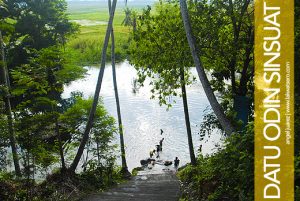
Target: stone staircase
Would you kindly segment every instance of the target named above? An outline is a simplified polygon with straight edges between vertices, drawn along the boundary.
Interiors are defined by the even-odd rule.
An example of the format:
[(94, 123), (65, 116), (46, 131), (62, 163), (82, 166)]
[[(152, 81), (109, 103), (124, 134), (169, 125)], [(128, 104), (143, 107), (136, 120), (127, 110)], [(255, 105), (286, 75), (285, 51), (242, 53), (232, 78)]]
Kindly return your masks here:
[(127, 182), (119, 185), (113, 188), (106, 192), (91, 195), (84, 199), (84, 201), (130, 201), (128, 200), (137, 201), (178, 201), (180, 197), (180, 185), (179, 181), (173, 171), (168, 169), (163, 171), (142, 171), (136, 176)]

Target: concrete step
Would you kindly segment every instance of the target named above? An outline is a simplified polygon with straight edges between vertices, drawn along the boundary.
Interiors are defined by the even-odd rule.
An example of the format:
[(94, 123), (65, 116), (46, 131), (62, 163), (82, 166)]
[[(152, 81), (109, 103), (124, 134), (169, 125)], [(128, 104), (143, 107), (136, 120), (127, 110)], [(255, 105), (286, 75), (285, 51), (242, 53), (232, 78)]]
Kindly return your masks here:
[(159, 174), (145, 174), (136, 176), (126, 183), (121, 184), (116, 187), (109, 190), (109, 191), (97, 194), (91, 195), (82, 200), (87, 201), (127, 201), (131, 200), (136, 201), (178, 201), (180, 197), (180, 185), (178, 180), (174, 173), (170, 172)]
[(179, 200), (178, 196), (163, 196), (153, 195), (137, 194), (133, 195), (135, 196), (129, 195), (131, 196), (123, 195), (107, 195), (95, 196), (91, 196), (85, 201), (101, 201), (105, 200), (112, 201), (110, 200), (125, 201), (129, 200), (142, 201), (177, 201)]

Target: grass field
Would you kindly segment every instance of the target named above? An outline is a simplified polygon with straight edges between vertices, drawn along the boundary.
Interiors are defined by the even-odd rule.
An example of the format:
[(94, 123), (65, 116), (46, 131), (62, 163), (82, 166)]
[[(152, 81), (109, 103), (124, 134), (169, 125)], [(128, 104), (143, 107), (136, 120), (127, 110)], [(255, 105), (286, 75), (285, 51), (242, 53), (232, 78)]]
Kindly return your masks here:
[[(96, 64), (100, 62), (100, 57), (106, 30), (109, 16), (108, 13), (108, 6), (106, 1), (92, 1), (78, 2), (68, 1), (68, 13), (69, 19), (75, 21), (80, 24), (80, 33), (75, 37), (69, 40), (67, 47), (71, 52), (72, 50), (76, 54), (80, 64), (87, 65)], [(114, 21), (114, 27), (116, 47), (116, 61), (123, 61), (126, 57), (126, 50), (128, 46), (128, 40), (131, 29), (131, 27), (126, 27), (122, 25), (122, 23), (125, 17), (124, 8), (125, 10), (125, 1), (119, 1), (118, 5), (116, 9)], [(140, 1), (132, 2), (128, 1), (128, 7), (140, 11), (147, 5), (151, 5), (154, 1)], [(110, 61), (110, 45), (107, 53), (107, 61)]]

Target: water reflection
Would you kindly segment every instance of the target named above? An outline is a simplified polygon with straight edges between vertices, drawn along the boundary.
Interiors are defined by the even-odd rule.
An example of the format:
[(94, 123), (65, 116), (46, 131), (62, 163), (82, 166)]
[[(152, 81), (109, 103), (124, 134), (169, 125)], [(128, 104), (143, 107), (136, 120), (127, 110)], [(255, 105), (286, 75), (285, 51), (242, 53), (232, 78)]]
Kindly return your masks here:
[[(170, 110), (166, 112), (166, 107), (158, 105), (158, 100), (150, 100), (150, 86), (147, 84), (139, 89), (138, 93), (134, 94), (132, 91), (133, 86), (132, 81), (137, 77), (135, 69), (126, 61), (117, 65), (117, 78), (124, 131), (124, 135), (126, 147), (126, 153), (128, 166), (130, 170), (139, 165), (139, 161), (149, 156), (149, 150), (154, 148), (161, 138), (165, 137), (161, 158), (167, 160), (173, 160), (178, 155), (181, 165), (189, 162), (189, 152), (186, 131), (182, 100), (178, 97), (172, 97), (176, 102)], [(205, 142), (200, 142), (199, 129), (197, 126), (201, 122), (204, 110), (208, 105), (208, 101), (203, 90), (201, 85), (197, 82), (191, 86), (187, 86), (187, 93), (194, 147), (196, 152), (200, 144)], [(65, 87), (63, 97), (68, 97), (72, 91), (82, 91), (86, 98), (93, 95), (98, 77), (99, 68), (93, 67), (88, 68), (88, 76), (84, 79), (76, 81)], [(117, 115), (114, 94), (112, 75), (112, 69), (108, 63), (104, 75), (102, 87), (100, 94), (103, 98), (104, 104), (108, 112), (117, 119)], [(220, 134), (214, 134), (203, 146), (203, 153), (208, 154), (212, 152), (214, 148), (214, 144), (220, 141)], [(195, 69), (191, 69), (192, 73), (196, 75)], [(163, 135), (160, 134), (160, 128), (164, 131)], [(116, 136), (116, 143), (118, 143), (118, 136)]]

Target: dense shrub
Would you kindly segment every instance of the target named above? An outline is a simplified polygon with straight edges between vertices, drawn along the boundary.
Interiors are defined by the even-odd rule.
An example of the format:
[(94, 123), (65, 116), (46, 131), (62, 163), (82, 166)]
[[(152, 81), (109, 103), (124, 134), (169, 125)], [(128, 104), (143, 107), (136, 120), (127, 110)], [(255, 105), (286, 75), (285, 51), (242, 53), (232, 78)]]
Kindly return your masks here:
[(216, 153), (210, 156), (204, 156), (200, 155), (198, 158), (197, 165), (193, 167), (194, 166), (189, 165), (178, 173), (179, 178), (183, 183), (183, 197), (189, 201), (196, 200), (240, 200), (245, 201), (250, 200), (254, 200), (254, 139), (253, 124), (250, 124), (244, 132), (235, 134), (226, 139), (224, 147), (222, 148)]

